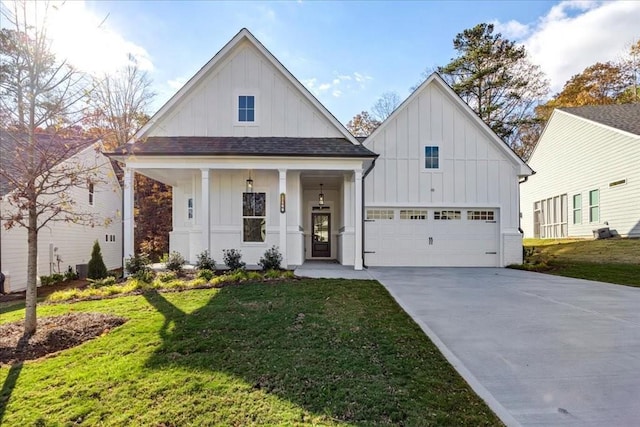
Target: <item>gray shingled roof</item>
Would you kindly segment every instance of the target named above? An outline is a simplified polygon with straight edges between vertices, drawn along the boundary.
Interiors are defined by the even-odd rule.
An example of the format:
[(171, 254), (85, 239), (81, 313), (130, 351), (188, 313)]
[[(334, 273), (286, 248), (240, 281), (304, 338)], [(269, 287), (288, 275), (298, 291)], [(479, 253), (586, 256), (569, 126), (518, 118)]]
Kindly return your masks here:
[(587, 106), (566, 108), (559, 109), (571, 114), (615, 128), (635, 134), (640, 136), (640, 104), (616, 104), (610, 105)]
[(150, 137), (143, 141), (119, 147), (106, 155), (123, 155), (127, 154), (146, 155), (176, 155), (180, 156), (201, 155), (267, 156), (335, 157), (348, 157), (371, 158), (378, 156), (362, 145), (356, 145), (344, 138), (302, 138), (280, 137)]

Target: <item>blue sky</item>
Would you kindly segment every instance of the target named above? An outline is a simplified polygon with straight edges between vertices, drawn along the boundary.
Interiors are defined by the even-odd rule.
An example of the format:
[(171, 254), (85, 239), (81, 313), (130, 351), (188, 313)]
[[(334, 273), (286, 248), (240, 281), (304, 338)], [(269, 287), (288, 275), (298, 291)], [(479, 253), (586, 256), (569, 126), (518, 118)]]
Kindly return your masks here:
[[(454, 54), (452, 42), (456, 34), (481, 22), (493, 22), (506, 37), (524, 44), (535, 62), (547, 73), (554, 91), (558, 91), (569, 77), (595, 62), (617, 59), (631, 42), (640, 38), (640, 1), (601, 2), (597, 1), (560, 2), (554, 1), (303, 1), (273, 2), (153, 1), (75, 1), (65, 3), (60, 10), (68, 9), (74, 24), (59, 24), (70, 46), (68, 55), (81, 57), (89, 67), (114, 66), (125, 60), (127, 51), (133, 52), (148, 71), (158, 95), (151, 112), (156, 110), (242, 28), (247, 27), (343, 124), (361, 110), (369, 110), (379, 95), (386, 91), (395, 91), (404, 99), (427, 68), (446, 64)], [(95, 42), (90, 35), (92, 28), (100, 26), (101, 34)]]

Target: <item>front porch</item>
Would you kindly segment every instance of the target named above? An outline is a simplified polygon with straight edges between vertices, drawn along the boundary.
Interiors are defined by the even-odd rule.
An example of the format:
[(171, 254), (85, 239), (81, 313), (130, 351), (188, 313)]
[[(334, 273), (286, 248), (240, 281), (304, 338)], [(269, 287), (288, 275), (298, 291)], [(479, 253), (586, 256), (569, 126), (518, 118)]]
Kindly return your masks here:
[(348, 266), (342, 265), (335, 261), (322, 261), (310, 260), (303, 262), (305, 263), (294, 268), (294, 274), (298, 277), (339, 279), (374, 280), (366, 269), (360, 270), (356, 270)]

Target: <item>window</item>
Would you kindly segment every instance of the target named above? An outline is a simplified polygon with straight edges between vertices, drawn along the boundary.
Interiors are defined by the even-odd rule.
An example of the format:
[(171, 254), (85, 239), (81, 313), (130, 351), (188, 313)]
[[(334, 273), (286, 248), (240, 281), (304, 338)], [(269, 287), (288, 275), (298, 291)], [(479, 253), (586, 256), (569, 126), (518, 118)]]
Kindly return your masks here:
[(427, 220), (428, 214), (427, 210), (400, 210), (400, 219), (405, 220)]
[(573, 195), (573, 224), (581, 224), (582, 222), (582, 195), (580, 194), (575, 194), (577, 195)]
[(589, 192), (589, 221), (593, 223), (595, 222), (599, 222), (599, 190), (593, 190)]
[(110, 241), (113, 242), (117, 241), (116, 240), (115, 235), (111, 235)]
[(187, 203), (187, 217), (190, 221), (191, 220), (194, 218), (194, 207), (193, 198), (188, 198)]
[(467, 219), (476, 221), (474, 220), (494, 221), (494, 211), (478, 210), (476, 211), (468, 211), (467, 214)]
[(93, 183), (89, 183), (88, 187), (89, 195), (89, 205), (92, 206), (94, 205), (94, 185)]
[(266, 193), (243, 193), (243, 242), (264, 242), (266, 237)]
[(255, 122), (255, 96), (250, 96), (240, 95), (238, 101), (238, 122)]
[(394, 210), (382, 209), (368, 209), (366, 217), (367, 220), (394, 220)]
[(108, 242), (109, 240), (109, 235), (105, 235), (105, 241)]
[(534, 236), (542, 238), (556, 238), (567, 237), (568, 233), (568, 194), (564, 194), (551, 197), (535, 202), (534, 207)]
[(425, 146), (425, 169), (439, 169), (439, 146)]
[(458, 211), (449, 210), (445, 211), (435, 211), (434, 214), (434, 220), (460, 220), (461, 218), (461, 211)]

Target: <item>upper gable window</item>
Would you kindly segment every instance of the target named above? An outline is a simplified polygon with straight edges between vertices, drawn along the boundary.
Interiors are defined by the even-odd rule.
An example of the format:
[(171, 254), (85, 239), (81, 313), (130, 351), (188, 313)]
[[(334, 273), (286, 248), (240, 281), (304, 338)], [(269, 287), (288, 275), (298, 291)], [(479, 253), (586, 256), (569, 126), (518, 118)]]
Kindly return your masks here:
[(440, 169), (439, 162), (439, 146), (425, 146), (424, 157), (424, 163), (425, 169)]
[(93, 183), (89, 183), (88, 188), (88, 197), (89, 204), (90, 206), (94, 206), (94, 185)]
[(238, 96), (238, 122), (255, 122), (255, 96), (243, 95)]

